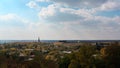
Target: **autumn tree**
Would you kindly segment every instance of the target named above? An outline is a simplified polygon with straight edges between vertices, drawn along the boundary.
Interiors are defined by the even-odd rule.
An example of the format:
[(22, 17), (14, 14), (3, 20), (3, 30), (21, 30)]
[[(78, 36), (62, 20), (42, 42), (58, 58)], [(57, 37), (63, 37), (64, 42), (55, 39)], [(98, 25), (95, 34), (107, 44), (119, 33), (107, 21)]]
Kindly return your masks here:
[(70, 58), (68, 56), (64, 56), (64, 57), (60, 59), (59, 64), (59, 68), (68, 68), (68, 66), (70, 63)]
[(106, 64), (106, 67), (109, 68), (120, 68), (120, 46), (118, 45), (113, 45), (109, 46), (104, 47), (106, 48), (101, 49), (102, 58), (103, 58)]
[(76, 60), (73, 59), (73, 61), (72, 59), (68, 67), (69, 68), (81, 68), (81, 67), (80, 63)]
[(81, 67), (84, 68), (91, 68), (92, 67), (93, 68), (94, 66), (94, 62), (95, 60), (93, 55), (97, 54), (96, 53), (96, 47), (95, 46), (87, 45), (88, 46), (83, 46), (81, 47), (79, 53), (78, 51), (77, 57), (80, 62)]

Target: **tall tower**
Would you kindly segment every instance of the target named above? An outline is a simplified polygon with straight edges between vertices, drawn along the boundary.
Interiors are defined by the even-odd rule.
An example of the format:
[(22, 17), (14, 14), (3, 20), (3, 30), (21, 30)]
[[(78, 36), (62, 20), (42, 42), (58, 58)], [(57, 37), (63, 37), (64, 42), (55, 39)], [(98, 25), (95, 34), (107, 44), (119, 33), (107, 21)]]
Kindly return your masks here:
[(40, 42), (40, 38), (38, 36), (38, 42)]

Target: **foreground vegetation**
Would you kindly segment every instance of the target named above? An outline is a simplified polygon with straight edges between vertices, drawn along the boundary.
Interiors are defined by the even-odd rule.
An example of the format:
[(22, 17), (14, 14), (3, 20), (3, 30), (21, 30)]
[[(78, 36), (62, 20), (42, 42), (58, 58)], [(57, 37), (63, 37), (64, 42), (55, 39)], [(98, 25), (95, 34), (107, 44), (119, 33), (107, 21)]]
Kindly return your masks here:
[(114, 43), (108, 46), (99, 46), (93, 45), (90, 43), (79, 44), (71, 46), (65, 46), (68, 44), (62, 44), (56, 45), (52, 43), (40, 43), (34, 42), (36, 43), (15, 43), (1, 44), (0, 47), (0, 68), (120, 68), (120, 45), (118, 43)]

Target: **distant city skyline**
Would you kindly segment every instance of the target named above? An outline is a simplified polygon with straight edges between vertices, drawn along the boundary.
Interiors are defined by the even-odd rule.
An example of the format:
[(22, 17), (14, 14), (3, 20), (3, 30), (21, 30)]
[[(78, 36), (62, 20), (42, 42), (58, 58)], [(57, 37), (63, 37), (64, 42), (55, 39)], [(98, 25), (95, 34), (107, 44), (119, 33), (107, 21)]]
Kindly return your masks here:
[(120, 0), (0, 0), (0, 40), (34, 40), (40, 37), (40, 40), (119, 40), (120, 38)]

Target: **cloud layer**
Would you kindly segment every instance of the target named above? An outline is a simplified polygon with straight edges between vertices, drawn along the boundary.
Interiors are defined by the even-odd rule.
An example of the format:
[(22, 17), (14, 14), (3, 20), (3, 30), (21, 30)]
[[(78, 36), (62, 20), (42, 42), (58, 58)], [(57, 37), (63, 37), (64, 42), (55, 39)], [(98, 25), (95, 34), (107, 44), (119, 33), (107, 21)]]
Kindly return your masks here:
[[(72, 37), (76, 39), (81, 39), (81, 37), (83, 37), (82, 39), (118, 39), (120, 36), (119, 37), (120, 23), (120, 16), (115, 16), (109, 17), (109, 13), (108, 16), (100, 15), (96, 15), (100, 12), (104, 12), (108, 11), (109, 12), (113, 11), (113, 12), (117, 10), (119, 11), (119, 8), (120, 2), (116, 0), (112, 1), (113, 0), (99, 0), (101, 1), (95, 0), (79, 0), (75, 1), (71, 0), (48, 0), (45, 2), (52, 2), (54, 3), (46, 7), (41, 8), (41, 10), (38, 15), (40, 19), (42, 19), (46, 21), (44, 22), (55, 23), (57, 27), (58, 26), (61, 26), (61, 28), (57, 29), (60, 31), (54, 31), (58, 33), (55, 33), (59, 36), (60, 33), (62, 36), (66, 35), (66, 37)], [(69, 35), (72, 34), (71, 36)], [(43, 2), (42, 0), (41, 2)]]
[[(120, 3), (120, 1), (118, 0), (77, 0), (73, 1), (75, 0), (31, 0), (24, 5), (29, 9), (33, 10), (32, 12), (37, 15), (34, 17), (32, 17), (32, 13), (29, 15), (27, 16), (31, 16), (33, 19), (25, 19), (25, 17), (22, 17), (18, 14), (12, 13), (14, 14), (9, 13), (4, 15), (0, 15), (0, 23), (1, 28), (8, 28), (6, 29), (0, 29), (0, 35), (3, 39), (4, 38), (6, 33), (6, 36), (11, 38), (14, 37), (19, 39), (23, 39), (22, 38), (23, 35), (24, 39), (34, 39), (34, 37), (36, 37), (40, 36), (42, 40), (43, 39), (70, 39), (87, 40), (91, 40), (101, 39), (99, 40), (106, 39), (120, 39), (120, 31), (119, 33), (120, 27), (120, 14), (118, 14), (120, 11), (120, 7), (119, 9)], [(7, 29), (9, 29), (8, 33), (10, 34), (8, 36), (7, 34)], [(5, 25), (3, 26), (7, 25), (9, 26), (3, 27), (1, 26)], [(35, 22), (34, 20), (36, 17), (37, 19)], [(12, 24), (7, 24), (10, 23)], [(19, 36), (21, 37), (16, 37)]]

